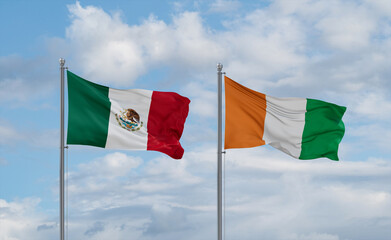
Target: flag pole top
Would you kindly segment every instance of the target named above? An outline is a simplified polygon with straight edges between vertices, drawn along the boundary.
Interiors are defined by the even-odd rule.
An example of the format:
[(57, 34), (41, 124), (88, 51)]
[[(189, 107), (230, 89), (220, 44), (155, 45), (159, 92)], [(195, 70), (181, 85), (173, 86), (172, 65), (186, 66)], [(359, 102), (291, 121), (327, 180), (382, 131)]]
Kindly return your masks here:
[(218, 63), (217, 65), (217, 69), (220, 73), (222, 71), (223, 65), (220, 63)]
[(65, 62), (65, 59), (64, 58), (60, 58), (59, 61), (60, 65), (63, 66), (64, 66)]

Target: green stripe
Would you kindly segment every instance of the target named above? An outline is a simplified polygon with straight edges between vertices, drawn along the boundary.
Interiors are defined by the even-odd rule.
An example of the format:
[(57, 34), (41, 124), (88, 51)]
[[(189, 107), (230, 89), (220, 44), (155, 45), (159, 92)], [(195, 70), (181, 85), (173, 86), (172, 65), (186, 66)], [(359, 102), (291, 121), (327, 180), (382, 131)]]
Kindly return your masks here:
[(105, 147), (107, 138), (111, 103), (108, 98), (109, 88), (88, 81), (76, 75), (69, 71), (67, 71), (68, 89), (68, 123), (67, 144), (71, 144), (88, 145), (100, 147)]
[(324, 157), (338, 161), (338, 147), (344, 135), (345, 127), (342, 118), (347, 108), (318, 100), (307, 99), (305, 122), (302, 139), (302, 150), (299, 159), (312, 159)]

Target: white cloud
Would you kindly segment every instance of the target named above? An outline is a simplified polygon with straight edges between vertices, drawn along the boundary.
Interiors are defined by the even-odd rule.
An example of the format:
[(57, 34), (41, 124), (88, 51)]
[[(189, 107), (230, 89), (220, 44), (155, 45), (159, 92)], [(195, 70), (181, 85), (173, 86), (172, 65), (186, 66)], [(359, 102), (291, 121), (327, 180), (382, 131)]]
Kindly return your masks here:
[[(109, 15), (101, 9), (90, 6), (84, 8), (78, 4), (71, 6), (72, 24), (67, 30), (67, 39), (80, 53), (76, 61), (86, 75), (99, 81), (127, 86), (141, 76), (163, 66), (178, 74), (174, 80), (192, 101), (190, 119), (192, 126), (206, 128), (199, 132), (211, 138), (207, 119), (214, 118), (215, 64), (221, 60), (228, 75), (254, 89), (284, 95), (329, 97), (348, 104), (348, 121), (356, 121), (352, 115), (362, 119), (357, 129), (346, 133), (352, 137), (361, 137), (369, 121), (375, 121), (371, 140), (381, 135), (379, 121), (386, 122), (390, 99), (383, 89), (387, 89), (390, 72), (386, 60), (390, 55), (387, 33), (382, 27), (387, 17), (378, 5), (366, 3), (333, 1), (329, 3), (303, 0), (299, 2), (277, 1), (262, 9), (256, 9), (241, 17), (226, 20), (221, 30), (209, 29), (203, 21), (201, 13), (183, 11), (173, 16), (171, 24), (152, 16), (137, 25), (127, 25), (118, 14)], [(325, 160), (307, 161), (295, 160), (267, 147), (250, 150), (228, 151), (226, 175), (227, 187), (227, 237), (253, 239), (260, 235), (270, 239), (323, 239), (328, 240), (385, 238), (391, 217), (389, 212), (391, 188), (386, 184), (391, 171), (389, 159), (370, 159), (360, 162), (346, 160), (339, 162)], [(162, 157), (122, 168), (117, 168), (133, 157), (122, 155), (102, 158), (107, 160), (120, 159), (113, 167), (101, 159), (81, 166), (70, 175), (70, 192), (73, 199), (72, 208), (88, 216), (95, 214), (101, 218), (87, 221), (90, 230), (97, 221), (101, 230), (94, 235), (98, 240), (109, 233), (122, 235), (121, 225), (128, 226), (125, 219), (120, 217), (115, 222), (106, 220), (121, 209), (143, 223), (135, 233), (139, 238), (179, 239), (185, 236), (190, 239), (200, 239), (215, 232), (215, 149), (206, 150), (192, 144), (192, 152), (186, 152), (184, 159), (177, 161)], [(189, 131), (189, 142), (203, 138)], [(125, 57), (123, 49), (134, 52), (132, 58)], [(79, 222), (80, 234), (88, 232)], [(386, 149), (385, 141), (376, 145)], [(181, 222), (175, 228), (170, 222)], [(106, 73), (115, 73), (114, 80)], [(223, 1), (215, 1), (215, 7)], [(100, 173), (94, 176), (93, 169)]]
[[(386, 60), (391, 56), (389, 34), (385, 33), (390, 19), (387, 13), (389, 5), (386, 1), (342, 2), (302, 1), (294, 2), (282, 0), (273, 2), (267, 7), (250, 11), (244, 15), (233, 18), (226, 17), (223, 30), (210, 29), (204, 21), (202, 13), (182, 11), (172, 16), (172, 22), (165, 22), (152, 15), (140, 24), (126, 24), (118, 11), (108, 15), (103, 9), (92, 6), (82, 7), (79, 2), (69, 6), (71, 23), (66, 32), (66, 40), (56, 39), (49, 41), (51, 52), (56, 51), (53, 45), (60, 46), (73, 53), (67, 64), (83, 76), (96, 82), (129, 88), (140, 77), (157, 69), (168, 68), (168, 72), (173, 72), (170, 78), (180, 86), (186, 86), (187, 81), (202, 81), (212, 87), (216, 82), (209, 79), (214, 75), (215, 63), (222, 62), (228, 75), (258, 90), (279, 93), (304, 92), (308, 95), (326, 91), (339, 93), (374, 88), (390, 87), (389, 81), (390, 71)], [(14, 100), (18, 99), (23, 100), (28, 95), (22, 93), (9, 94), (10, 90), (18, 89), (24, 84), (29, 84), (19, 75), (15, 78), (4, 78), (0, 84), (7, 85), (8, 92), (0, 95)], [(234, 6), (239, 2), (218, 0), (211, 4), (218, 6)]]
[[(255, 239), (261, 235), (269, 239), (281, 240), (288, 239), (296, 240), (319, 239), (331, 240), (336, 239), (350, 239), (365, 240), (370, 236), (376, 239), (385, 240), (387, 235), (391, 218), (391, 190), (388, 181), (391, 171), (391, 165), (389, 160), (374, 159), (362, 162), (346, 161), (336, 162), (328, 160), (299, 161), (268, 147), (228, 151), (226, 158), (226, 236), (233, 239)], [(70, 174), (69, 183), (70, 224), (69, 229), (71, 238), (80, 239), (90, 236), (96, 239), (104, 239), (110, 236), (122, 239), (130, 234), (138, 239), (204, 239), (216, 232), (216, 152), (212, 149), (203, 149), (202, 151), (188, 152), (182, 160), (178, 161), (164, 157), (160, 157), (141, 164), (141, 160), (121, 153), (113, 153), (83, 164)], [(13, 212), (7, 211), (4, 216), (4, 200), (0, 215), (9, 222), (8, 216), (19, 216), (16, 226), (20, 226), (18, 231), (33, 234), (51, 233), (57, 229), (48, 217), (36, 216), (37, 201), (32, 205), (15, 204)], [(18, 239), (15, 227), (7, 226), (6, 235)], [(34, 226), (19, 224), (30, 219), (35, 219)], [(7, 207), (11, 204), (6, 202)]]
[(223, 61), (228, 75), (234, 77), (234, 79), (241, 79), (252, 84), (270, 86), (270, 80), (276, 77), (280, 77), (292, 74), (297, 71), (300, 66), (306, 62), (306, 56), (300, 53), (305, 42), (305, 36), (302, 27), (297, 19), (287, 16), (282, 16), (275, 12), (257, 9), (243, 17), (224, 23), (229, 30), (220, 34), (218, 41), (225, 47), (226, 51)]
[[(391, 191), (386, 180), (391, 173), (389, 161), (377, 159), (362, 162), (346, 161), (336, 162), (328, 160), (302, 161), (293, 159), (269, 148), (261, 148), (228, 151), (226, 158), (226, 201), (227, 236), (234, 238), (257, 239), (253, 237), (262, 235), (272, 239), (309, 239), (316, 236), (320, 239), (346, 239), (342, 236), (356, 236), (351, 231), (350, 226), (360, 227), (363, 219), (369, 222), (379, 221), (368, 227), (362, 237), (349, 237), (353, 239), (365, 239), (371, 234), (381, 240), (386, 230), (385, 224), (391, 217), (388, 210), (391, 203)], [(73, 211), (80, 212), (89, 215), (105, 211), (91, 222), (90, 227), (96, 221), (105, 222), (104, 229), (100, 234), (105, 235), (107, 225), (111, 225), (107, 231), (114, 231), (113, 225), (120, 226), (125, 219), (121, 217), (115, 222), (108, 223), (107, 219), (116, 216), (116, 209), (129, 209), (138, 208), (141, 212), (130, 214), (146, 223), (140, 230), (140, 239), (158, 238), (163, 239), (181, 238), (181, 236), (191, 236), (190, 239), (198, 239), (215, 231), (214, 227), (216, 183), (216, 158), (214, 150), (204, 151), (188, 152), (183, 160), (177, 161), (166, 158), (157, 158), (135, 168), (126, 175), (130, 178), (107, 178), (103, 183), (98, 177), (89, 179), (70, 178), (71, 186), (75, 185), (80, 187), (79, 193), (70, 191)], [(84, 181), (96, 182), (100, 181), (98, 188), (93, 188)], [(82, 167), (76, 175), (88, 175)], [(280, 225), (284, 225), (284, 230), (279, 229)], [(90, 194), (79, 194), (83, 192), (90, 192)]]
[(173, 232), (182, 230), (186, 225), (186, 212), (181, 208), (173, 208), (169, 206), (158, 204), (152, 205), (151, 214), (151, 222), (147, 226), (149, 227), (143, 232), (147, 235), (157, 235), (163, 233)]
[(380, 91), (376, 92), (373, 91), (362, 94), (359, 97), (356, 93), (350, 100), (353, 102), (349, 104), (353, 107), (350, 110), (357, 114), (361, 118), (366, 118), (372, 120), (391, 120), (391, 101), (386, 94)]
[(82, 173), (82, 176), (90, 176), (94, 175), (95, 177), (104, 178), (112, 178), (124, 176), (128, 173), (133, 169), (138, 167), (142, 162), (141, 158), (136, 158), (130, 157), (122, 153), (117, 152), (109, 154), (102, 158), (87, 164), (80, 164), (79, 167)]
[[(125, 185), (120, 184), (128, 174), (132, 174), (132, 170), (136, 169), (143, 161), (139, 158), (131, 157), (119, 152), (115, 152), (107, 155), (104, 157), (88, 163), (83, 163), (78, 166), (78, 172), (70, 172), (68, 175), (69, 187), (68, 187), (70, 195), (77, 196), (71, 206), (78, 206), (83, 211), (89, 211), (100, 208), (107, 209), (123, 205), (123, 202), (127, 202), (127, 199), (117, 198), (112, 199), (113, 196), (119, 196), (118, 194), (125, 190)], [(133, 193), (128, 191), (129, 193), (129, 199), (135, 197)]]
[[(165, 22), (152, 15), (140, 24), (131, 25), (124, 22), (118, 12), (110, 14), (99, 8), (92, 6), (83, 7), (78, 3), (69, 6), (72, 23), (67, 29), (68, 48), (73, 48), (78, 54), (69, 62), (72, 69), (79, 69), (83, 76), (93, 81), (120, 86), (130, 86), (140, 77), (155, 70), (168, 69), (168, 76), (161, 76), (162, 79), (170, 78), (170, 83), (177, 83), (174, 90), (179, 89), (192, 98), (191, 112), (202, 118), (210, 118), (215, 116), (214, 104), (206, 104), (214, 101), (212, 92), (215, 92), (215, 64), (220, 61), (230, 77), (256, 90), (279, 96), (292, 96), (320, 98), (330, 101), (342, 99), (352, 103), (352, 109), (361, 111), (354, 99), (361, 95), (368, 95), (367, 91), (374, 93), (390, 87), (389, 79), (391, 72), (387, 62), (391, 55), (389, 36), (382, 33), (390, 18), (378, 7), (386, 3), (379, 1), (373, 3), (365, 2), (361, 4), (353, 1), (344, 2), (334, 1), (327, 3), (320, 1), (301, 1), (296, 3), (281, 0), (272, 3), (267, 7), (250, 11), (245, 15), (232, 18), (227, 17), (224, 23), (225, 28), (217, 30), (211, 29), (205, 24), (201, 13), (184, 11), (173, 15), (172, 22)], [(390, 100), (384, 93), (382, 99), (386, 107)], [(212, 4), (222, 4), (220, 0)]]
[(78, 52), (76, 61), (80, 64), (86, 75), (97, 81), (102, 80), (107, 83), (109, 79), (114, 82), (124, 83), (125, 79), (133, 79), (141, 74), (145, 72), (144, 63), (141, 55), (142, 49), (133, 42), (135, 29), (132, 29), (121, 21), (119, 12), (112, 16), (106, 13), (101, 9), (91, 6), (85, 8), (81, 7), (80, 2), (75, 2), (77, 3), (68, 7), (71, 14), (72, 24), (67, 28), (66, 35), (72, 42), (74, 49), (72, 50)]
[(53, 222), (46, 220), (47, 216), (44, 215), (38, 212), (38, 204), (42, 201), (38, 198), (26, 198), (21, 200), (11, 201), (7, 201), (3, 199), (0, 199), (0, 222), (1, 228), (0, 235), (0, 239), (9, 240), (36, 239), (52, 239), (58, 236), (57, 226), (44, 229), (42, 226), (53, 226)]
[[(269, 152), (265, 149), (251, 150), (246, 150), (228, 151), (226, 168), (227, 227), (227, 236), (238, 238), (240, 233), (249, 232), (241, 238), (252, 239), (254, 235), (261, 235), (269, 239), (306, 239), (310, 236), (318, 235), (326, 239), (366, 239), (376, 232), (378, 238), (385, 239), (385, 225), (390, 217), (389, 205), (391, 201), (391, 190), (386, 183), (380, 183), (388, 178), (391, 171), (391, 166), (388, 161), (377, 160), (365, 162), (336, 162), (325, 160), (301, 161), (286, 157), (280, 158), (277, 151)], [(351, 232), (350, 226), (361, 226), (362, 221), (374, 223), (378, 219), (385, 219), (382, 223), (372, 225), (366, 229), (366, 233), (360, 236)], [(376, 188), (372, 187), (380, 182)], [(350, 229), (340, 230), (347, 227)], [(285, 226), (282, 230), (280, 226)], [(317, 231), (316, 235), (313, 231)]]
[(85, 232), (84, 235), (86, 235), (88, 237), (92, 237), (99, 233), (99, 232), (103, 232), (104, 230), (104, 225), (103, 223), (98, 221), (94, 223), (93, 227), (92, 227)]
[(207, 86), (203, 86), (200, 82), (192, 82), (187, 85), (184, 90), (184, 94), (190, 98), (191, 100), (190, 108), (191, 110), (190, 114), (196, 113), (195, 119), (210, 117), (214, 118), (216, 116), (217, 108), (216, 104), (211, 104), (217, 101), (217, 93), (211, 90), (207, 90)]
[(376, 29), (376, 16), (372, 16), (365, 6), (361, 6), (354, 2), (344, 2), (332, 1), (327, 4), (323, 10), (327, 15), (316, 24), (316, 28), (321, 31), (325, 40), (330, 46), (338, 48), (342, 50), (357, 50), (360, 48), (367, 47), (370, 42), (371, 35)]
[(387, 0), (364, 0), (365, 4), (367, 4), (369, 8), (370, 7), (374, 8), (373, 11), (378, 13), (376, 14), (379, 16), (390, 16), (391, 12), (391, 3)]
[(355, 127), (353, 126), (349, 128), (349, 135), (357, 138), (355, 143), (354, 141), (355, 148), (350, 151), (361, 151), (365, 150), (374, 149), (374, 151), (386, 152), (390, 152), (391, 150), (389, 147), (390, 146), (389, 139), (391, 139), (391, 129), (388, 128), (391, 122), (387, 122), (384, 124), (364, 124)]
[(83, 8), (78, 1), (76, 4), (69, 6), (72, 22), (71, 26), (67, 28), (67, 38), (78, 53), (74, 66), (80, 68), (88, 78), (105, 83), (111, 83), (121, 86), (128, 86), (139, 77), (159, 65), (192, 68), (203, 67), (209, 61), (217, 58), (219, 48), (217, 44), (207, 38), (208, 32), (203, 26), (198, 13), (192, 12), (184, 12), (174, 17), (172, 25), (168, 25), (164, 22), (151, 16), (140, 25), (129, 26), (121, 20), (119, 13), (109, 15), (101, 9), (91, 6)]
[[(176, 161), (164, 156), (147, 160), (116, 152), (91, 161), (82, 163), (69, 174), (70, 234), (71, 239), (82, 239), (89, 236), (95, 239), (125, 239), (131, 236), (137, 239), (207, 239), (216, 234), (216, 149), (209, 147), (215, 136), (214, 124), (209, 121), (216, 115), (215, 103), (216, 63), (221, 61), (228, 75), (254, 89), (287, 96), (325, 97), (336, 103), (344, 102), (348, 104), (347, 120), (356, 125), (347, 127), (347, 145), (359, 138), (361, 143), (374, 142), (376, 157), (380, 149), (388, 149), (389, 130), (385, 130), (389, 122), (390, 98), (387, 91), (391, 86), (389, 81), (391, 72), (387, 61), (390, 57), (389, 2), (380, 0), (359, 2), (289, 1), (274, 1), (267, 7), (251, 10), (243, 16), (227, 17), (222, 29), (210, 29), (204, 21), (202, 13), (184, 11), (174, 15), (170, 23), (151, 16), (139, 24), (127, 24), (118, 13), (110, 14), (94, 6), (82, 7), (79, 3), (69, 6), (71, 23), (67, 30), (66, 39), (55, 39), (51, 44), (64, 46), (73, 53), (68, 62), (71, 69), (79, 70), (82, 76), (94, 81), (128, 87), (143, 75), (167, 67), (177, 87), (192, 99), (190, 118), (186, 138), (190, 143), (183, 159)], [(277, 240), (297, 240), (320, 239), (324, 240), (371, 239), (385, 240), (390, 234), (391, 218), (391, 190), (389, 184), (391, 169), (389, 157), (369, 158), (365, 161), (355, 161), (347, 154), (344, 161), (337, 162), (326, 160), (304, 161), (295, 160), (267, 147), (228, 151), (226, 158), (226, 199), (227, 239), (256, 239), (260, 236)], [(58, 227), (51, 217), (41, 215), (37, 199), (24, 201), (0, 201), (1, 226), (6, 226), (0, 236), (7, 239), (53, 239)], [(35, 90), (24, 74), (14, 75), (16, 67), (0, 73), (0, 101), (27, 102), (26, 94)], [(0, 127), (0, 144), (28, 140), (14, 127), (3, 123)], [(0, 65), (4, 69), (23, 64), (8, 57)], [(56, 138), (57, 132), (46, 131), (42, 139)], [(359, 145), (368, 155), (372, 155), (369, 145)], [(25, 83), (28, 87), (19, 91)], [(216, 6), (224, 1), (215, 1)]]

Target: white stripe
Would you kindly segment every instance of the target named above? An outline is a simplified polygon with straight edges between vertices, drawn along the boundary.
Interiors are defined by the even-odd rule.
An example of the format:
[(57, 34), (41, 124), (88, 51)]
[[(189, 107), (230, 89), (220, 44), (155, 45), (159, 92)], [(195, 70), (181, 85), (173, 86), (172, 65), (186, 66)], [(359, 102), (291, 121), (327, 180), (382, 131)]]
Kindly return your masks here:
[(266, 95), (267, 104), (265, 121), (264, 134), (263, 138), (266, 143), (296, 158), (300, 157), (301, 150), (302, 134), (304, 129), (306, 106), (307, 100), (304, 98), (277, 98)]
[[(123, 90), (113, 89), (109, 88), (109, 96), (111, 103), (111, 108), (106, 148), (119, 149), (146, 150), (148, 138), (147, 127), (148, 116), (151, 103), (152, 91), (136, 89), (128, 90)], [(120, 125), (115, 114), (121, 114), (121, 111), (125, 113), (127, 109), (133, 109), (140, 115), (140, 122), (142, 122), (142, 126), (140, 130), (132, 131), (126, 129)]]

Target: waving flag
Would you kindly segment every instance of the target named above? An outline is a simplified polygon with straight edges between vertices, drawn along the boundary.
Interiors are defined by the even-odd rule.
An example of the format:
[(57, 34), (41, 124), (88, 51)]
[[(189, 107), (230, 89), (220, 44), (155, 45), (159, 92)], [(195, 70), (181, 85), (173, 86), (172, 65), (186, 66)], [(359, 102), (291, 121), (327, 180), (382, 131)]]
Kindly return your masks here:
[(334, 160), (338, 160), (338, 146), (344, 135), (345, 129), (342, 119), (347, 107), (344, 107), (318, 100), (302, 98), (278, 98), (270, 96), (254, 91), (239, 84), (225, 76), (226, 119), (225, 126), (225, 149), (236, 148), (248, 148), (268, 144), (296, 158), (303, 159), (312, 159), (324, 157)]
[(162, 92), (137, 89), (127, 90), (112, 89), (107, 87), (90, 82), (68, 71), (67, 73), (68, 83), (68, 100), (69, 102), (67, 144), (74, 144), (87, 145), (105, 148), (115, 149), (148, 150), (160, 151), (175, 159), (182, 158), (184, 151), (179, 141), (183, 132), (184, 126), (188, 114), (190, 99), (173, 92)]

